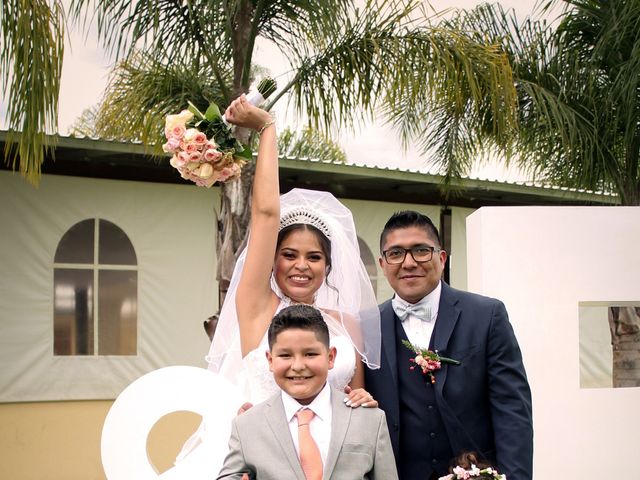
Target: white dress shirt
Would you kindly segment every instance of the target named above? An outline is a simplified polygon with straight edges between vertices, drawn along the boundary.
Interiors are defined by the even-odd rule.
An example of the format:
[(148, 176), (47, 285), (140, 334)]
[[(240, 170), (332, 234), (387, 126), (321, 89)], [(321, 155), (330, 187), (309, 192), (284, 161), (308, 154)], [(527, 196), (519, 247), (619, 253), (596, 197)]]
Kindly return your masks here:
[(310, 423), (310, 432), (320, 451), (324, 469), (329, 448), (331, 436), (332, 405), (331, 402), (331, 390), (327, 381), (323, 388), (313, 401), (308, 405), (302, 405), (295, 399), (283, 391), (281, 393), (286, 417), (296, 451), (299, 458), (298, 425), (295, 413), (302, 408), (308, 408), (312, 410), (315, 415)]
[[(439, 282), (435, 289), (426, 296), (421, 299), (416, 305), (418, 304), (427, 306), (430, 312), (429, 318), (424, 320), (416, 317), (410, 313), (401, 323), (408, 339), (412, 344), (425, 349), (428, 349), (438, 313), (441, 293), (441, 282)], [(393, 300), (406, 305), (411, 305), (396, 294)]]

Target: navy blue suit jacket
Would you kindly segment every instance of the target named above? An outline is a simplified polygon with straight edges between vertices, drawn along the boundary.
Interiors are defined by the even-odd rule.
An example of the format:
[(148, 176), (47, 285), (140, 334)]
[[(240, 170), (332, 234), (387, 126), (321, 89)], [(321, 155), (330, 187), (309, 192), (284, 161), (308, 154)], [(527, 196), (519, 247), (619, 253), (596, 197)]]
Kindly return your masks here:
[[(435, 399), (451, 444), (452, 450), (456, 456), (464, 451), (474, 451), (493, 463), (510, 480), (532, 480), (533, 437), (531, 397), (519, 347), (503, 303), (498, 300), (454, 289), (442, 281), (442, 290), (432, 347), (442, 355), (461, 361), (461, 365), (444, 365), (435, 374)], [(394, 323), (398, 321), (389, 300), (381, 305), (382, 351), (381, 368), (377, 370), (365, 369), (366, 388), (372, 394), (386, 414), (394, 452), (398, 459), (400, 422), (398, 381), (397, 376), (398, 368), (410, 368), (397, 362)]]

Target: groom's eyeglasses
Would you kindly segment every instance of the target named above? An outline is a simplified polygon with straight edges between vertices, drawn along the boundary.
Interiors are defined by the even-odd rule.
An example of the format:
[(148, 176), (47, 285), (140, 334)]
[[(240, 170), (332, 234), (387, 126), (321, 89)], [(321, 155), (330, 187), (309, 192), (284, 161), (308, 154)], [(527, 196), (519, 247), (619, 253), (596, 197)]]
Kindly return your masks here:
[(432, 259), (434, 251), (438, 252), (442, 250), (441, 248), (434, 247), (426, 245), (417, 245), (408, 249), (398, 247), (394, 247), (382, 252), (383, 257), (388, 264), (400, 264), (404, 262), (407, 253), (409, 252), (416, 263), (424, 263), (429, 261)]

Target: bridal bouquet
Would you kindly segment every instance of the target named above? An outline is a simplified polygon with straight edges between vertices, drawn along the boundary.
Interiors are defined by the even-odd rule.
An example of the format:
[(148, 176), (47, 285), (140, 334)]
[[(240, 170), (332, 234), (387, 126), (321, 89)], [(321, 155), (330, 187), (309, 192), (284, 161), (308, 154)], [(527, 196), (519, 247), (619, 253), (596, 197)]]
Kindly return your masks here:
[[(238, 177), (244, 164), (253, 157), (250, 148), (241, 144), (233, 135), (233, 128), (228, 124), (215, 103), (211, 103), (204, 114), (189, 101), (189, 108), (173, 115), (167, 115), (165, 125), (166, 142), (162, 147), (164, 152), (173, 154), (170, 164), (177, 169), (183, 178), (193, 181), (198, 186), (210, 187), (216, 182), (225, 182)], [(266, 78), (261, 81), (255, 90), (249, 92), (247, 99), (250, 103), (257, 106), (276, 90), (276, 83), (272, 78)]]

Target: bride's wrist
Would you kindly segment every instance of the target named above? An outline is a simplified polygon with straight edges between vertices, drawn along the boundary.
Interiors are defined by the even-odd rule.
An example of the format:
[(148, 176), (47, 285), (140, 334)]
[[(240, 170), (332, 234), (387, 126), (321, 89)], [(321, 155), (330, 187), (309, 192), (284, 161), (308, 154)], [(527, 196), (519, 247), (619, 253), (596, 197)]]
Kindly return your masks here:
[(275, 118), (271, 117), (269, 117), (269, 119), (258, 129), (256, 129), (258, 136), (262, 135), (263, 132), (267, 129), (272, 126), (275, 126)]

